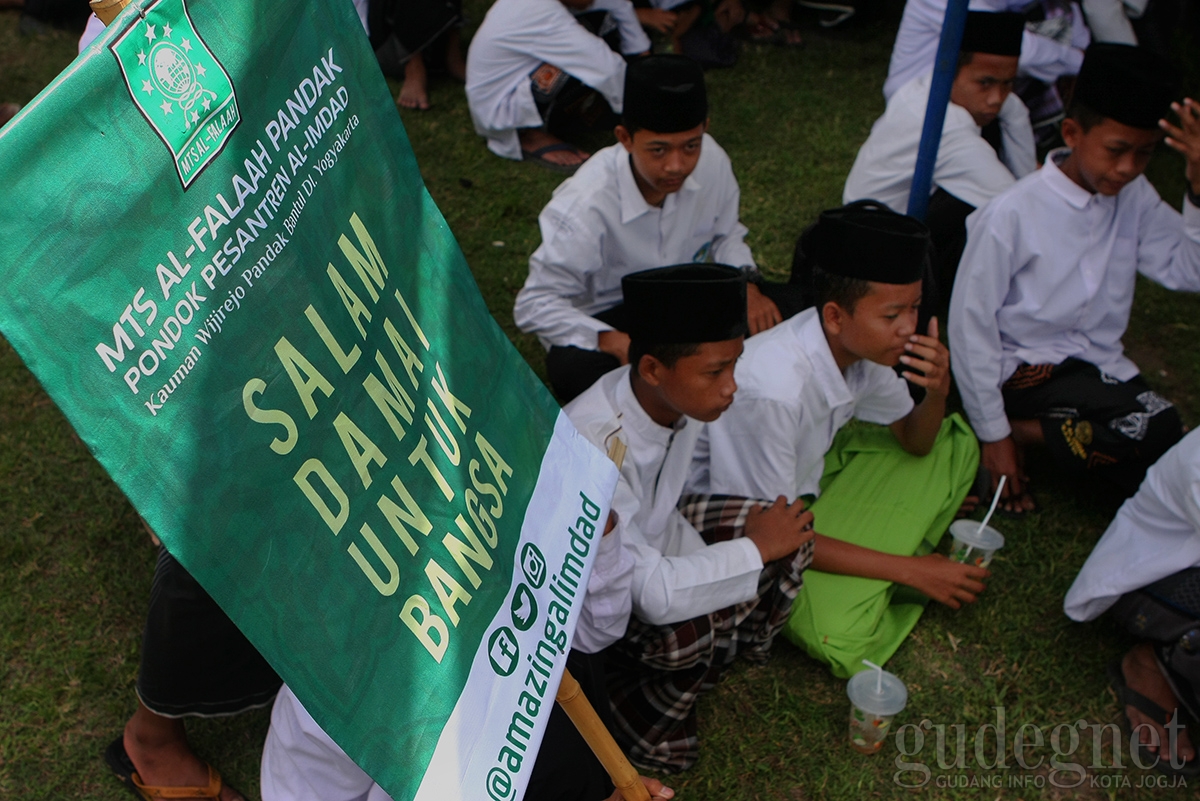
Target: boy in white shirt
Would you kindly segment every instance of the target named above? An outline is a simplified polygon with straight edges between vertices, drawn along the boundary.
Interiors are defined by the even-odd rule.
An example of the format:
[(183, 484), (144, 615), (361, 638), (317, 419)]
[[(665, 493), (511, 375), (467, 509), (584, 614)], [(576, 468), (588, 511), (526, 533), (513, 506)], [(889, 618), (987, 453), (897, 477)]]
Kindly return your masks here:
[[(621, 278), (627, 274), (667, 264), (713, 261), (737, 266), (756, 282), (759, 275), (739, 218), (740, 191), (727, 155), (707, 133), (708, 107), (703, 70), (694, 61), (678, 55), (658, 55), (632, 61), (627, 70), (624, 115), (615, 132), (620, 143), (596, 152), (574, 177), (560, 185), (539, 218), (543, 242), (530, 258), (529, 277), (515, 299), (514, 318), (520, 330), (536, 334), (547, 349), (547, 374), (559, 400), (565, 404), (588, 388), (599, 376), (628, 362), (628, 322), (622, 309)], [(750, 284), (746, 298), (751, 335), (778, 323), (786, 313), (788, 285)]]
[[(638, 22), (630, 0), (502, 0), (498, 0), (490, 8), (471, 42), (467, 59), (466, 93), (474, 127), (495, 154), (515, 160), (530, 160), (555, 171), (572, 174), (589, 154), (561, 140), (558, 134), (567, 133), (572, 126), (594, 127), (622, 111), (626, 55), (648, 52), (651, 43)], [(593, 10), (608, 12), (608, 21), (592, 32), (575, 15)], [(616, 53), (605, 35), (620, 44)]]
[(811, 516), (800, 502), (787, 505), (782, 498), (765, 511), (757, 501), (677, 509), (702, 424), (717, 418), (729, 406), (736, 388), (732, 373), (746, 333), (744, 278), (733, 268), (717, 265), (686, 264), (631, 274), (622, 283), (631, 323), (630, 365), (608, 373), (564, 409), (581, 433), (622, 465), (613, 505), (617, 532), (633, 556), (632, 615), (626, 636), (605, 651), (616, 738), (636, 765), (671, 773), (691, 766), (699, 753), (694, 706), (699, 694), (713, 685), (739, 652), (764, 660), (776, 632), (784, 623), (811, 552)]
[[(975, 475), (978, 451), (971, 432), (957, 415), (943, 421), (950, 380), (948, 353), (937, 337), (937, 319), (931, 320), (928, 337), (917, 334), (917, 315), (929, 242), (928, 229), (916, 219), (862, 204), (825, 211), (802, 242), (811, 267), (817, 304), (748, 343), (735, 373), (740, 388), (729, 412), (710, 424), (697, 449), (690, 489), (702, 493), (765, 499), (821, 496), (812, 506), (817, 528), (813, 564), (784, 633), (843, 679), (863, 669), (862, 659), (886, 662), (916, 624), (926, 601), (901, 589), (904, 584), (954, 608), (976, 599), (989, 572), (930, 553), (962, 504)], [(903, 364), (908, 382), (925, 388), (925, 398), (915, 407), (905, 382), (892, 367)], [(840, 430), (853, 418), (878, 425)]]
[[(1034, 508), (1023, 467), (1025, 448), (1045, 445), (1060, 468), (1072, 474), (1103, 476), (1125, 496), (1135, 492), (1149, 466), (1182, 436), (1182, 422), (1171, 403), (1150, 389), (1123, 351), (1121, 339), (1128, 324), (1137, 272), (1171, 289), (1200, 290), (1200, 106), (1190, 100), (1172, 104), (1180, 89), (1179, 73), (1163, 58), (1140, 47), (1099, 43), (1088, 50), (1062, 134), (1069, 148), (1050, 152), (1043, 168), (992, 200), (968, 219), (968, 241), (951, 301), (949, 327), (953, 369), (969, 419), (982, 444), (981, 461), (994, 486), (1006, 475), (1005, 507), (1018, 514)], [(1190, 189), (1181, 215), (1162, 200), (1142, 174), (1163, 133), (1168, 132), (1167, 144), (1185, 154)], [(1180, 128), (1161, 119), (1170, 107), (1180, 116)]]
[(1145, 753), (1140, 755), (1139, 764), (1155, 763), (1161, 772), (1200, 776), (1194, 745), (1184, 722), (1200, 717), (1200, 605), (1196, 604), (1200, 593), (1200, 431), (1191, 432), (1150, 467), (1138, 492), (1125, 502), (1079, 572), (1064, 601), (1064, 612), (1075, 621), (1092, 621), (1111, 608), (1116, 621), (1140, 642), (1108, 668), (1111, 684)]
[[(970, 213), (1037, 167), (1035, 144), (1028, 110), (1013, 90), (1025, 27), (1023, 16), (1014, 13), (971, 11), (968, 15), (933, 174), (930, 203), (925, 220), (931, 231), (941, 283), (947, 299), (965, 239), (964, 221)], [(874, 198), (900, 214), (906, 214), (933, 74), (928, 71), (905, 84), (893, 96), (859, 152), (845, 184), (843, 202)]]

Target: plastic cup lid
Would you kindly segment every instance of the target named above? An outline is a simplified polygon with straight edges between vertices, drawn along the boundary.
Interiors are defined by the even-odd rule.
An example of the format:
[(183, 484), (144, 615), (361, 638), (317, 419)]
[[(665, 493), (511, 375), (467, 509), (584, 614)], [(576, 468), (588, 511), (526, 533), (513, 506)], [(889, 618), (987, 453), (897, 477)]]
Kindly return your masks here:
[(1005, 543), (1004, 536), (999, 532), (990, 526), (986, 526), (980, 531), (978, 523), (970, 520), (959, 520), (950, 525), (950, 531), (951, 535), (962, 542), (977, 548), (994, 551), (1003, 547)]
[(882, 716), (896, 715), (905, 708), (907, 701), (907, 688), (903, 681), (888, 671), (882, 671), (882, 690), (877, 692), (877, 670), (865, 669), (849, 679), (847, 693), (852, 703), (865, 712)]

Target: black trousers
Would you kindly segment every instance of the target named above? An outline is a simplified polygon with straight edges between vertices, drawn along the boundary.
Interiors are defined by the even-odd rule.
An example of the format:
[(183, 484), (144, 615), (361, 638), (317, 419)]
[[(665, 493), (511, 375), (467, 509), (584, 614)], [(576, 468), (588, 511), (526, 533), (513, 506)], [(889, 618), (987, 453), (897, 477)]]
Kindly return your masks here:
[[(585, 391), (602, 376), (620, 366), (619, 360), (610, 354), (571, 346), (552, 346), (546, 356), (547, 374), (556, 397), (563, 406)], [(776, 304), (783, 319), (787, 319), (804, 309), (802, 293), (798, 284), (763, 282), (759, 286), (760, 291)], [(629, 326), (623, 303), (593, 316), (618, 331), (627, 331)]]
[(1057, 464), (1071, 474), (1103, 476), (1127, 497), (1137, 491), (1149, 466), (1183, 437), (1182, 421), (1176, 409), (1170, 402), (1150, 389), (1140, 375), (1124, 382), (1104, 374), (1091, 363), (1069, 357), (1060, 365), (1022, 365), (1002, 388), (1006, 411), (1010, 419), (1039, 419), (1046, 442)]
[(152, 711), (166, 717), (227, 715), (262, 706), (271, 701), (281, 685), (279, 677), (223, 611), (185, 569), (164, 548), (160, 548), (144, 632), (137, 690), (140, 700)]
[[(607, 773), (562, 708), (555, 703), (530, 779), (524, 801), (602, 801), (612, 795), (613, 786)], [(607, 729), (613, 731), (612, 717), (606, 685), (603, 653), (588, 654), (572, 649), (568, 656), (567, 666)]]

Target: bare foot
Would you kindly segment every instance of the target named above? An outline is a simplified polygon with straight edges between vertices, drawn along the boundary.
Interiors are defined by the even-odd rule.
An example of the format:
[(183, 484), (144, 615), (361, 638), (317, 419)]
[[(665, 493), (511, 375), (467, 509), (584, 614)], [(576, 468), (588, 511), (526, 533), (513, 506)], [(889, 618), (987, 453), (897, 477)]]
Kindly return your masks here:
[[(518, 134), (522, 151), (526, 153), (531, 153), (547, 146), (566, 143), (542, 129), (530, 128), (519, 130)], [(541, 156), (545, 161), (566, 166), (577, 166), (586, 160), (590, 154), (578, 148), (548, 152)]]
[(400, 107), (418, 110), (428, 110), (430, 106), (427, 91), (427, 82), (426, 69), (422, 57), (419, 53), (412, 56), (405, 66), (405, 78), (396, 102)]
[(740, 0), (721, 0), (714, 9), (714, 16), (720, 30), (724, 33), (728, 33), (735, 27), (746, 21), (747, 13), (745, 8)]
[(451, 77), (460, 82), (465, 82), (466, 76), (466, 66), (461, 47), (461, 31), (457, 28), (453, 28), (447, 33), (446, 56), (446, 70)]
[[(148, 786), (206, 787), (209, 781), (208, 767), (191, 750), (187, 742), (182, 721), (163, 717), (152, 712), (139, 702), (138, 709), (126, 725), (123, 739), (126, 752), (136, 768), (140, 781)], [(227, 786), (222, 786), (220, 801), (247, 801), (241, 794)]]
[[(1154, 702), (1170, 713), (1180, 706), (1156, 659), (1149, 643), (1141, 643), (1129, 651), (1122, 660), (1121, 667), (1127, 686)], [(1166, 721), (1157, 721), (1133, 706), (1126, 706), (1125, 711), (1131, 727), (1150, 753), (1159, 753), (1162, 747), (1162, 759), (1169, 759), (1169, 750), (1161, 746), (1170, 742), (1169, 733), (1165, 727)], [(1187, 762), (1195, 758), (1195, 752), (1186, 728), (1180, 723), (1178, 727), (1170, 727), (1176, 734), (1176, 758)]]

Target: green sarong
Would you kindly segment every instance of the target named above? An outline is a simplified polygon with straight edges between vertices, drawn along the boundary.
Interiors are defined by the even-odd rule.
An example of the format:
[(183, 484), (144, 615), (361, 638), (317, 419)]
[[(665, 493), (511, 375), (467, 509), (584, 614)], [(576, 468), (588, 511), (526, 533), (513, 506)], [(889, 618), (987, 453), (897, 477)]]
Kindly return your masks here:
[[(957, 413), (945, 419), (932, 451), (922, 458), (905, 452), (888, 427), (857, 426), (839, 431), (826, 457), (820, 496), (813, 506), (816, 529), (823, 535), (895, 555), (924, 555), (934, 550), (972, 485), (980, 454), (974, 433)], [(929, 599), (912, 589), (886, 581), (826, 573), (810, 568), (784, 631), (786, 637), (816, 659), (829, 664), (834, 675), (845, 679), (863, 669), (862, 658), (884, 665), (913, 628)]]

